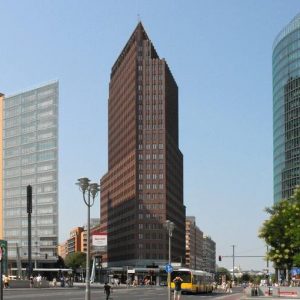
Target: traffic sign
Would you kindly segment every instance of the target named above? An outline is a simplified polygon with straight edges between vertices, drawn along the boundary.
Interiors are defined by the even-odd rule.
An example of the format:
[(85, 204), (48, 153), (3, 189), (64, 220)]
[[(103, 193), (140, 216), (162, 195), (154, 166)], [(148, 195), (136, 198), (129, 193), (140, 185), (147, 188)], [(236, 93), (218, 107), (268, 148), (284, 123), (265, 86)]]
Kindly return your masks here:
[(166, 264), (165, 267), (165, 271), (168, 273), (172, 273), (173, 272), (173, 268), (172, 265), (168, 264)]

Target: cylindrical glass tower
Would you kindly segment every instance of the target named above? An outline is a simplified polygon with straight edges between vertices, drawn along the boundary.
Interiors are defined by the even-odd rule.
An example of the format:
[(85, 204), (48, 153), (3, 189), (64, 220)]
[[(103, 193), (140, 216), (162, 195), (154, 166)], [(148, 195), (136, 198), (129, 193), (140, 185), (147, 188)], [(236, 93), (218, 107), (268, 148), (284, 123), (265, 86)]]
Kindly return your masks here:
[(281, 199), (291, 196), (296, 185), (300, 184), (300, 13), (278, 34), (274, 42), (272, 62), (273, 72), (273, 135), (274, 151), (273, 155), (274, 163), (274, 202), (278, 202)]

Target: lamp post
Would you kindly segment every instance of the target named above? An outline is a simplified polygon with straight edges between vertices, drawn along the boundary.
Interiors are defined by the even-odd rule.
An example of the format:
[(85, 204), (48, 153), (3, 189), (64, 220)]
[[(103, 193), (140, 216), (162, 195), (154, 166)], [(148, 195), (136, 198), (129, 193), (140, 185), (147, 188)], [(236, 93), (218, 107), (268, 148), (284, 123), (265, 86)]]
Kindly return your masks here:
[[(166, 220), (165, 224), (167, 231), (168, 229), (169, 241), (169, 255), (168, 253), (169, 261), (169, 265), (171, 265), (171, 240), (173, 231), (175, 227), (175, 224), (169, 220)], [(172, 273), (168, 272), (168, 300), (171, 300), (171, 274)]]
[[(95, 200), (95, 198), (99, 191), (99, 184), (95, 183), (90, 183), (90, 179), (89, 179), (85, 177), (84, 178), (80, 178), (76, 184), (78, 185), (83, 195), (83, 200), (87, 207), (87, 245), (86, 266), (86, 283), (85, 300), (90, 300), (90, 209), (93, 205)], [(86, 199), (86, 195), (87, 193), (87, 197)], [(92, 195), (92, 200), (91, 198)]]

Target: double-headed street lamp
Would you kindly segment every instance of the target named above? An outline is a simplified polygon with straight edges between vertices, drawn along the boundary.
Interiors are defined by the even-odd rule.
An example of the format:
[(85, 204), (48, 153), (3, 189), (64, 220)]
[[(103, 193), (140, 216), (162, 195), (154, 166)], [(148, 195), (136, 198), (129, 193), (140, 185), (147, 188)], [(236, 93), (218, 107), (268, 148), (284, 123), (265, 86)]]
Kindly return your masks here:
[[(171, 265), (171, 240), (173, 231), (175, 227), (175, 224), (169, 220), (166, 220), (165, 224), (167, 231), (168, 229), (169, 241), (169, 265)], [(172, 299), (171, 298), (171, 274), (172, 273), (168, 272), (168, 300)]]
[[(87, 245), (86, 266), (86, 283), (85, 300), (90, 300), (90, 209), (93, 205), (95, 200), (96, 195), (98, 194), (99, 190), (100, 187), (98, 183), (90, 183), (90, 179), (89, 179), (85, 177), (84, 178), (80, 178), (76, 184), (77, 184), (82, 192), (83, 196), (84, 203), (85, 203), (88, 209), (87, 220)], [(86, 196), (86, 192), (87, 194), (87, 199)], [(92, 197), (92, 202), (91, 199), (91, 195)]]

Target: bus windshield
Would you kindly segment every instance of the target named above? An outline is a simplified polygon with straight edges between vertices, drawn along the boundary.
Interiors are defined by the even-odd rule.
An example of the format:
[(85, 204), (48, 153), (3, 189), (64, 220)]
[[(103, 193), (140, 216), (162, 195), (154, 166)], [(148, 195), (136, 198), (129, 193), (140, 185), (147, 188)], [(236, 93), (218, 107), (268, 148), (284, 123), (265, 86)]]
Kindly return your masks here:
[(191, 273), (188, 271), (173, 271), (171, 274), (171, 280), (172, 282), (175, 278), (177, 276), (181, 277), (185, 283), (191, 282)]

